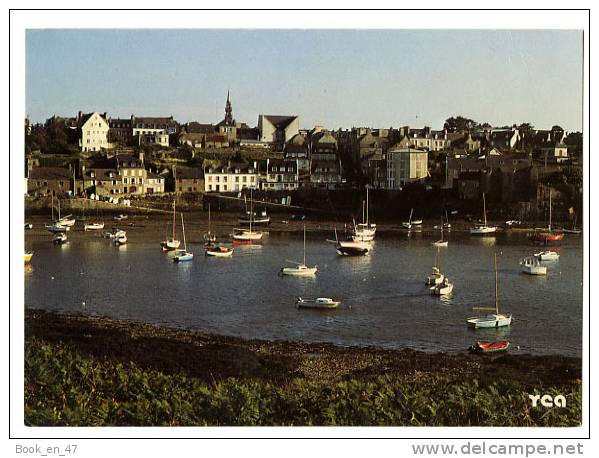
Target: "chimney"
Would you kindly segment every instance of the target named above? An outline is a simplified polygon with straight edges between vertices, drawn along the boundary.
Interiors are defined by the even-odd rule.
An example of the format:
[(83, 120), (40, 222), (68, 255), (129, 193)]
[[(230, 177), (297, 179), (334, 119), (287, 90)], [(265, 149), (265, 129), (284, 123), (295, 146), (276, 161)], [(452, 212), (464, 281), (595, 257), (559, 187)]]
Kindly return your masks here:
[(140, 151), (138, 155), (139, 155), (139, 159), (143, 166), (144, 160), (144, 152), (142, 151)]

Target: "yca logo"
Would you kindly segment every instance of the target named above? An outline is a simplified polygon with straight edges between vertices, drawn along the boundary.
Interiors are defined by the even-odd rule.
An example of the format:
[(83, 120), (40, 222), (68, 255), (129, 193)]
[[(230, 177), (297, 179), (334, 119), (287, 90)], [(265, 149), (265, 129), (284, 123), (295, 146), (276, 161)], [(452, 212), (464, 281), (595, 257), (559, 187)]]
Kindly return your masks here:
[(539, 400), (541, 405), (548, 408), (553, 407), (566, 407), (566, 398), (562, 395), (558, 395), (554, 397), (547, 395), (529, 395), (533, 407), (537, 407)]

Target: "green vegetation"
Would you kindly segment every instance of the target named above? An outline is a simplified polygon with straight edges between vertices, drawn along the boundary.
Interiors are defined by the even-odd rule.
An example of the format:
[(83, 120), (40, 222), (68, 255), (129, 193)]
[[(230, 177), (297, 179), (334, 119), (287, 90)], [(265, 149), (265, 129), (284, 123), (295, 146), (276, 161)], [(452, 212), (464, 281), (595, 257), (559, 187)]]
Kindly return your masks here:
[[(208, 383), (182, 375), (169, 375), (153, 370), (145, 370), (134, 364), (124, 364), (105, 359), (94, 359), (63, 343), (51, 344), (37, 338), (29, 338), (25, 348), (25, 423), (34, 426), (99, 426), (122, 425), (130, 426), (237, 425), (354, 425), (434, 426), (475, 425), (498, 426), (577, 426), (581, 420), (581, 392), (579, 384), (528, 391), (519, 382), (502, 379), (483, 387), (476, 379), (457, 379), (446, 375), (432, 375), (426, 380), (416, 376), (383, 375), (370, 379), (355, 379), (327, 383), (295, 378), (283, 383), (249, 379), (229, 379)], [(567, 395), (567, 408), (532, 408), (528, 394)]]

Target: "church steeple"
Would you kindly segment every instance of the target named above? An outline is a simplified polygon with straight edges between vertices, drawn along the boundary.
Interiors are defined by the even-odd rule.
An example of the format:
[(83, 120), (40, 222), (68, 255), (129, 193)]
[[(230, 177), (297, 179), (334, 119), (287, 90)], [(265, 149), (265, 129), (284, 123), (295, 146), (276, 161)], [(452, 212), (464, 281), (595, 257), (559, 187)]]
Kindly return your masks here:
[(224, 123), (227, 127), (233, 125), (232, 105), (231, 104), (229, 90), (227, 94), (227, 99), (225, 109), (225, 114)]

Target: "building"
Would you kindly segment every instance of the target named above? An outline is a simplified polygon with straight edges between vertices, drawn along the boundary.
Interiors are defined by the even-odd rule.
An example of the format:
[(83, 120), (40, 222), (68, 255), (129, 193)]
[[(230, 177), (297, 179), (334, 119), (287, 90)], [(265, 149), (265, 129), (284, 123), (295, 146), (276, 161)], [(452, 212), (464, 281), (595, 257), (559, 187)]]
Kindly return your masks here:
[(229, 165), (225, 166), (221, 165), (214, 166), (209, 166), (204, 169), (204, 192), (238, 192), (245, 188), (258, 189), (260, 184), (258, 167), (256, 162), (252, 165)]
[(100, 168), (98, 167), (88, 168), (83, 167), (83, 181), (85, 192), (89, 195), (93, 194), (98, 196), (123, 195), (123, 182), (116, 168)]
[(518, 144), (520, 140), (520, 134), (518, 129), (514, 127), (510, 129), (494, 129), (490, 131), (489, 138), (489, 146), (494, 147), (498, 147), (502, 149), (509, 150), (515, 149)]
[(421, 150), (410, 148), (403, 148), (399, 149), (392, 149), (387, 152), (387, 189), (399, 189), (405, 184), (424, 179), (428, 176), (428, 152)]
[(109, 131), (108, 135), (110, 144), (116, 144), (123, 145), (127, 146), (132, 144), (132, 126), (131, 119), (115, 118), (110, 118), (108, 121), (109, 127)]
[(308, 143), (303, 135), (299, 133), (291, 138), (285, 145), (284, 152), (284, 158), (290, 160), (297, 160), (299, 169), (302, 172), (309, 173), (310, 167), (310, 163), (308, 149)]
[(138, 145), (153, 144), (165, 147), (169, 147), (169, 136), (177, 134), (179, 130), (179, 126), (172, 116), (168, 117), (136, 117), (132, 114), (131, 119), (131, 123), (133, 143)]
[(154, 172), (148, 171), (146, 179), (144, 193), (147, 194), (160, 194), (165, 192), (165, 178), (162, 176)]
[(139, 153), (139, 157), (127, 154), (123, 154), (115, 155), (113, 159), (116, 165), (116, 168), (122, 181), (122, 194), (144, 194), (147, 176), (147, 172), (144, 166), (144, 160), (143, 153)]
[(91, 152), (100, 151), (103, 149), (107, 149), (110, 147), (108, 139), (109, 127), (106, 117), (106, 112), (102, 115), (96, 112), (86, 114), (79, 112), (76, 120), (77, 124), (77, 129), (79, 136), (79, 148), (84, 152)]
[(204, 191), (204, 182), (201, 168), (182, 169), (175, 169), (173, 173), (175, 185), (175, 193), (192, 193)]
[(68, 194), (73, 191), (72, 184), (72, 174), (71, 169), (59, 167), (34, 167), (29, 172), (27, 183), (27, 193), (31, 195), (42, 196), (52, 195), (60, 197)]
[(551, 163), (560, 163), (565, 162), (569, 160), (568, 149), (567, 145), (562, 142), (556, 142), (553, 146), (540, 149), (542, 154), (541, 159), (546, 160)]
[(341, 165), (339, 160), (311, 160), (310, 173), (310, 184), (312, 187), (324, 189), (336, 189), (340, 187), (342, 183), (341, 170)]
[(265, 142), (269, 143), (278, 150), (282, 150), (286, 142), (287, 142), (297, 134), (299, 133), (299, 116), (285, 116), (263, 115), (259, 115), (258, 122), (258, 127), (260, 135), (259, 140)]
[(262, 189), (268, 191), (288, 191), (298, 189), (299, 185), (299, 169), (298, 160), (286, 159), (272, 159), (268, 158), (266, 164), (266, 175), (265, 179), (261, 184)]

